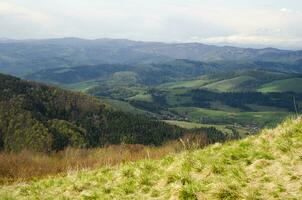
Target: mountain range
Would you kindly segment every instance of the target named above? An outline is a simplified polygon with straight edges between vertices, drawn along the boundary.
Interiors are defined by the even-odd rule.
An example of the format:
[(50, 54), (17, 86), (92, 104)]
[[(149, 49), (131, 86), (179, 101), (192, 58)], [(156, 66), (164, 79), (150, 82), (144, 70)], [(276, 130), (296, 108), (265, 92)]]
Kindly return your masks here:
[(30, 40), (4, 40), (0, 42), (0, 72), (16, 75), (23, 75), (41, 70), (52, 68), (69, 67), (73, 67), (83, 65), (112, 64), (135, 64), (164, 62), (179, 59), (183, 59), (206, 62), (235, 62), (239, 63), (256, 62), (267, 62), (280, 63), (294, 65), (300, 65), (302, 58), (302, 51), (281, 50), (272, 48), (258, 49), (208, 45), (197, 43), (173, 43), (145, 42), (117, 39), (104, 39), (88, 40), (76, 38), (62, 38), (58, 39)]

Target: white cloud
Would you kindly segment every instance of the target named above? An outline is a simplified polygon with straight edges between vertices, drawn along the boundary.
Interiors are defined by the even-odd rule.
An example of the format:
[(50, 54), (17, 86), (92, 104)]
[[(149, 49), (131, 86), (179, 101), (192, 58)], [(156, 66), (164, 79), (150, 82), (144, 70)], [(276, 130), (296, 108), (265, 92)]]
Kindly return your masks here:
[(177, 41), (207, 41), (212, 42), (226, 41), (230, 42), (278, 44), (285, 42), (292, 45), (302, 37), (302, 13), (298, 11), (302, 8), (301, 0), (267, 0), (251, 1), (231, 0), (227, 1), (221, 0), (139, 0), (91, 0), (87, 1), (79, 0), (45, 0), (41, 1), (33, 0), (20, 1), (16, 0), (0, 0), (0, 22), (1, 26), (0, 37), (34, 38), (39, 37), (64, 37), (71, 36), (87, 38), (99, 38), (103, 37), (120, 38), (126, 38), (138, 40)]
[(294, 12), (290, 9), (286, 8), (281, 8), (280, 11), (282, 12), (289, 13)]
[(0, 37), (26, 38), (40, 37), (46, 34), (51, 30), (53, 22), (51, 18), (48, 15), (41, 12), (29, 9), (15, 4), (9, 3), (0, 2), (0, 23), (1, 27), (0, 32)]
[(219, 37), (199, 38), (199, 40), (204, 42), (211, 43), (225, 43), (244, 44), (252, 44), (273, 45), (277, 46), (279, 45), (284, 46), (282, 45), (291, 46), (295, 46), (302, 43), (302, 38), (291, 38), (281, 37), (283, 38), (276, 37), (266, 36), (248, 35), (230, 35), (232, 36), (220, 37)]
[(43, 24), (48, 23), (51, 21), (49, 16), (43, 13), (36, 11), (31, 10), (14, 4), (2, 2), (0, 2), (0, 15), (3, 16), (12, 16), (20, 18), (18, 19), (29, 20), (33, 22)]

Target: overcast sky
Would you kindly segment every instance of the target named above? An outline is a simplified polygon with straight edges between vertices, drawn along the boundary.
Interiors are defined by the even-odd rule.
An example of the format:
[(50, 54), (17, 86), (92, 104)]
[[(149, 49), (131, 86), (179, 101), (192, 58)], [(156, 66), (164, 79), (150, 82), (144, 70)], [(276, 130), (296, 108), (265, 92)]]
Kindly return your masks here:
[(0, 37), (20, 39), (72, 37), (91, 38), (124, 38), (136, 40), (174, 42), (194, 42), (215, 43), (250, 46), (273, 46), (273, 47), (302, 49), (302, 0), (0, 0)]

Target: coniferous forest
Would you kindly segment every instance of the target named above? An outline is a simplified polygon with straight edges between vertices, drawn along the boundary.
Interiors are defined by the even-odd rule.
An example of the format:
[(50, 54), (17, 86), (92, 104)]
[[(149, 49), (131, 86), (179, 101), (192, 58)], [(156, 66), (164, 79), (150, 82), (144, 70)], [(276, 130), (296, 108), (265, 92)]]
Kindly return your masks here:
[(99, 147), (107, 144), (134, 143), (158, 145), (167, 140), (178, 138), (182, 133), (181, 129), (147, 117), (139, 115), (134, 115), (117, 111), (113, 111), (107, 106), (95, 98), (79, 93), (74, 93), (57, 88), (18, 79), (14, 77), (4, 75), (0, 75), (0, 147), (5, 150), (12, 151), (19, 151), (24, 149), (47, 152), (61, 150), (68, 146), (83, 148), (86, 147)]

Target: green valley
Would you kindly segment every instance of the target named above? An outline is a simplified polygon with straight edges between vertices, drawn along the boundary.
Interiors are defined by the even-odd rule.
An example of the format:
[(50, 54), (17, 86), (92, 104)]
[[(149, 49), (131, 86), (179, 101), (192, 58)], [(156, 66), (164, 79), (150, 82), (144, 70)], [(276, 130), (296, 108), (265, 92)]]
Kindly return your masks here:
[[(123, 65), (114, 65), (82, 66), (66, 70), (51, 69), (29, 75), (25, 78), (41, 80), (51, 77), (54, 79), (50, 83), (57, 84), (62, 87), (80, 91), (105, 99), (113, 99), (107, 102), (127, 112), (136, 113), (143, 113), (161, 120), (173, 120), (198, 123), (206, 125), (232, 127), (240, 132), (253, 133), (264, 127), (276, 124), (286, 117), (299, 110), (302, 102), (301, 90), (299, 88), (301, 76), (295, 73), (273, 70), (261, 69), (261, 63), (246, 64), (246, 70), (243, 63), (207, 63), (185, 60), (172, 61), (153, 64)], [(61, 77), (71, 77), (58, 83)], [(124, 106), (118, 106), (120, 101)], [(294, 98), (297, 104), (294, 105)], [(242, 69), (237, 70), (238, 66)]]
[(248, 1), (232, 0), (228, 1), (218, 0), (167, 0), (159, 1), (123, 0), (59, 1), (46, 0), (40, 1), (0, 0), (0, 200), (227, 200), (302, 200), (302, 0), (253, 0)]

